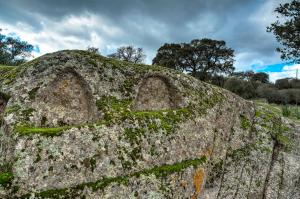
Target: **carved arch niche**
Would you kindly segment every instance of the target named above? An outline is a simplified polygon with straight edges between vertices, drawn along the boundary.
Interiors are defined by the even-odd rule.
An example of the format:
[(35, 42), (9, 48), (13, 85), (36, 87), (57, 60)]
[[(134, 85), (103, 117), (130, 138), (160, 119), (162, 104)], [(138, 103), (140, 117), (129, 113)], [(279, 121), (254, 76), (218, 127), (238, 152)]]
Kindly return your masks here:
[(41, 126), (50, 125), (61, 125), (59, 126), (74, 124), (79, 124), (86, 123), (92, 120), (94, 116), (92, 106), (92, 95), (89, 87), (84, 79), (77, 73), (73, 69), (68, 69), (61, 72), (43, 91), (38, 94), (38, 109), (42, 112)]
[(171, 84), (168, 78), (158, 75), (150, 75), (152, 76), (148, 76), (141, 82), (139, 87), (137, 96), (134, 103), (134, 110), (140, 111), (147, 110), (160, 110), (175, 109), (179, 107), (181, 103), (182, 99), (176, 87)]

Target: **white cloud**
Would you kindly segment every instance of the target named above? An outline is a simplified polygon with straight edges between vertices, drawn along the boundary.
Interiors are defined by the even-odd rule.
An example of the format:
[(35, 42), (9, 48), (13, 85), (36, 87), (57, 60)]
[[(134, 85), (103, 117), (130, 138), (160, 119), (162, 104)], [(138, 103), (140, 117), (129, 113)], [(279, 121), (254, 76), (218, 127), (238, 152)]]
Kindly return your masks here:
[(249, 17), (249, 20), (253, 22), (259, 26), (259, 27), (265, 31), (267, 26), (271, 26), (269, 25), (279, 19), (275, 16), (278, 15), (273, 11), (280, 5), (278, 4), (282, 4), (290, 2), (290, 0), (265, 0), (264, 4), (255, 12)]
[(40, 49), (39, 53), (35, 52), (33, 53), (35, 57), (48, 53), (64, 49), (85, 49), (89, 46), (100, 47), (100, 52), (107, 51), (107, 49), (116, 48), (118, 45), (114, 45), (111, 38), (118, 36), (119, 37), (125, 33), (121, 29), (113, 25), (106, 19), (100, 16), (87, 13), (85, 13), (78, 16), (73, 16), (73, 15), (65, 17), (58, 21), (51, 21), (40, 15), (35, 16), (40, 19), (41, 29), (37, 30), (28, 24), (19, 22), (13, 25), (4, 22), (0, 20), (0, 26), (3, 30), (4, 34), (14, 33), (22, 39), (33, 45), (38, 45)]
[(270, 79), (271, 82), (275, 82), (277, 79), (288, 78), (295, 77), (295, 71), (284, 71), (282, 72), (268, 72)]
[(282, 71), (280, 72), (268, 72), (270, 79), (270, 81), (274, 82), (278, 79), (287, 78), (295, 78), (296, 76), (296, 70), (299, 69), (300, 69), (300, 64), (295, 64), (293, 65), (287, 65), (283, 66)]
[(264, 57), (264, 59), (260, 59), (261, 55), (259, 53), (255, 52), (239, 52), (241, 53), (237, 53), (235, 57), (235, 64), (234, 64), (237, 71), (256, 70), (260, 69), (266, 65), (271, 65), (269, 64), (277, 63), (279, 60), (277, 54), (272, 55), (274, 56)]
[(285, 71), (294, 71), (298, 69), (299, 71), (300, 67), (300, 64), (295, 64), (293, 65), (285, 65), (282, 70)]

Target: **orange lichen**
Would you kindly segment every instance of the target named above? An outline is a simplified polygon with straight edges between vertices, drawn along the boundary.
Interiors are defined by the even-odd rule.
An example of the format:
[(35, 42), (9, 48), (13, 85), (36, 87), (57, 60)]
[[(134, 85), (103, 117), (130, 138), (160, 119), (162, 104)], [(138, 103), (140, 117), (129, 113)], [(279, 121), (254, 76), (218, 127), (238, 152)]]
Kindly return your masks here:
[(205, 178), (205, 172), (203, 168), (199, 168), (201, 169), (197, 169), (193, 177), (193, 182), (195, 190), (194, 195), (193, 193), (192, 199), (196, 199), (201, 192), (202, 190)]

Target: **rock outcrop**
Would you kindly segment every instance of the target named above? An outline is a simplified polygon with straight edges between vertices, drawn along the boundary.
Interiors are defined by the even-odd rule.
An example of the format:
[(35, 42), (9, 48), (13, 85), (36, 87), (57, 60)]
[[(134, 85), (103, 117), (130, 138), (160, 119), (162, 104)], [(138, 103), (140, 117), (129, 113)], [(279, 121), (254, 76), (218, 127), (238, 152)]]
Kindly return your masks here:
[(224, 198), (272, 199), (277, 198), (296, 199), (300, 198), (300, 134), (297, 125), (277, 115), (264, 107), (258, 106), (227, 91), (199, 81), (187, 75), (165, 68), (157, 66), (138, 65), (106, 58), (84, 51), (62, 51), (45, 55), (18, 67), (0, 67), (0, 116), (1, 120), (0, 141), (0, 198), (193, 198), (211, 199)]

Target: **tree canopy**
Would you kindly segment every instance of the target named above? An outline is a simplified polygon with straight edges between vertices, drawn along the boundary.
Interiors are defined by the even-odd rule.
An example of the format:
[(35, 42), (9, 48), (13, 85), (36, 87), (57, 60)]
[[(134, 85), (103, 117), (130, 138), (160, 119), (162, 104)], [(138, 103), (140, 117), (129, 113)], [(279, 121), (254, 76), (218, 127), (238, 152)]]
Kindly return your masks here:
[(264, 83), (269, 83), (269, 75), (267, 73), (263, 72), (259, 72), (255, 73), (254, 71), (248, 70), (250, 71), (246, 71), (236, 72), (232, 73), (233, 78), (234, 77), (238, 77), (237, 78), (249, 81), (254, 81)]
[(205, 80), (209, 76), (219, 74), (228, 74), (234, 71), (233, 63), (234, 51), (230, 48), (226, 47), (225, 41), (221, 41), (209, 39), (194, 39), (190, 43), (170, 44), (165, 44), (158, 49), (156, 57), (153, 60), (153, 64), (161, 65), (166, 67), (188, 72), (193, 76)]
[(87, 49), (87, 51), (95, 54), (100, 54), (99, 48), (94, 47), (92, 46), (88, 46)]
[(276, 49), (281, 53), (281, 59), (295, 62), (300, 63), (300, 0), (294, 0), (289, 3), (281, 4), (275, 9), (275, 13), (277, 13), (277, 21), (271, 24), (267, 29), (268, 32), (273, 32), (281, 46)]
[(18, 65), (26, 61), (25, 60), (25, 59), (31, 56), (31, 52), (33, 51), (33, 46), (25, 41), (20, 40), (20, 39), (7, 36), (0, 33), (0, 64), (7, 65)]
[(126, 61), (136, 63), (142, 63), (144, 60), (146, 56), (145, 55), (142, 48), (136, 48), (132, 46), (122, 46), (124, 47), (119, 47), (117, 50), (117, 52), (109, 55), (107, 56), (109, 57), (117, 59), (124, 61)]

